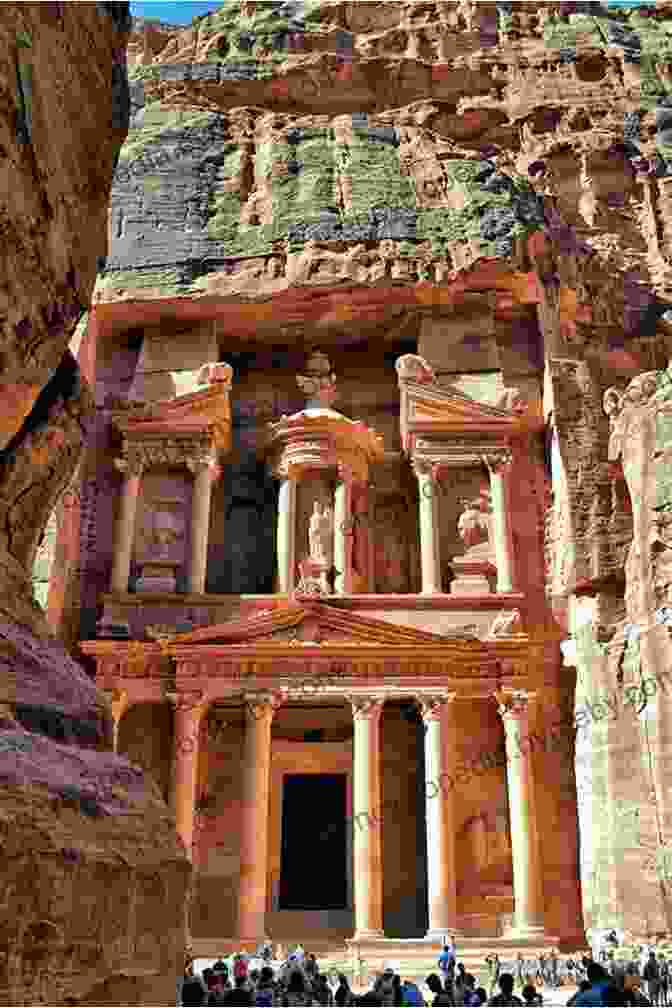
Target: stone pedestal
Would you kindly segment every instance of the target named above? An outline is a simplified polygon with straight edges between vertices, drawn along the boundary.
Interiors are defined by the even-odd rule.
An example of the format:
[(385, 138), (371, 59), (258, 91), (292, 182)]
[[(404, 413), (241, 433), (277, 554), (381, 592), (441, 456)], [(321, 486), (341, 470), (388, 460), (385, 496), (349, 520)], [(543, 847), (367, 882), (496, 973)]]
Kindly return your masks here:
[(451, 562), (451, 566), (455, 575), (450, 586), (450, 595), (477, 594), (488, 594), (491, 590), (489, 577), (494, 577), (496, 570), (489, 557), (490, 553), (489, 544), (483, 544), (485, 548), (475, 547), (464, 556), (454, 558)]
[(156, 592), (175, 593), (177, 589), (177, 570), (179, 565), (174, 562), (164, 561), (157, 561), (152, 563), (144, 564), (142, 568), (142, 573), (136, 584), (136, 590), (140, 592)]

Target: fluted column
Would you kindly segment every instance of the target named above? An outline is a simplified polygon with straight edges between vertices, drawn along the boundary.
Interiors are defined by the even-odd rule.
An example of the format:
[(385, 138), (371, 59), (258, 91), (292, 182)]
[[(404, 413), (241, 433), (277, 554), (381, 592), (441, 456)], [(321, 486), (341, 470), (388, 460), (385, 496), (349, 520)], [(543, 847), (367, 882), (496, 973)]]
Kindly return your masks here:
[(512, 568), (510, 545), (510, 534), (508, 509), (506, 497), (505, 468), (511, 461), (511, 457), (506, 454), (486, 458), (490, 479), (490, 491), (492, 511), (492, 524), (497, 572), (497, 581), (496, 590), (501, 593), (513, 591)]
[(296, 496), (297, 484), (295, 476), (290, 473), (282, 476), (279, 493), (278, 504), (277, 557), (279, 588), (280, 593), (288, 593), (294, 590), (296, 562), (295, 558), (296, 546)]
[(455, 846), (456, 820), (453, 788), (444, 785), (453, 775), (455, 759), (454, 692), (443, 696), (421, 698), (419, 701), (425, 726), (426, 815), (429, 919), (428, 940), (441, 941), (448, 932), (455, 933), (457, 929), (457, 900)]
[(189, 571), (189, 592), (193, 594), (202, 594), (205, 590), (212, 487), (217, 471), (213, 460), (190, 460), (186, 463), (194, 475), (191, 516), (191, 553)]
[(413, 466), (418, 481), (419, 499), (419, 521), (422, 579), (422, 594), (442, 593), (442, 586), (439, 537), (439, 514), (438, 485), (434, 468), (428, 463), (416, 461)]
[(174, 759), (172, 781), (172, 805), (176, 823), (176, 829), (183, 842), (190, 860), (193, 860), (195, 809), (197, 798), (199, 746), (199, 736), (201, 721), (208, 705), (207, 701), (199, 690), (192, 693), (176, 693), (167, 695), (174, 708)]
[(543, 891), (541, 878), (537, 823), (535, 819), (532, 780), (532, 767), (529, 737), (529, 702), (534, 697), (523, 690), (505, 694), (500, 690), (496, 695), (505, 731), (507, 763), (507, 780), (512, 843), (515, 917), (515, 935), (534, 937), (544, 935)]
[(354, 861), (355, 940), (383, 937), (382, 916), (382, 849), (379, 813), (381, 802), (380, 756), (380, 719), (384, 701), (351, 696), (354, 726), (353, 782)]
[(245, 696), (246, 725), (241, 784), (242, 803), (240, 825), (240, 873), (238, 907), (238, 940), (243, 944), (256, 944), (265, 938), (265, 919), (267, 895), (269, 795), (271, 751), (271, 729), (274, 713), (282, 701), (278, 695), (267, 693), (252, 693)]
[(127, 593), (134, 539), (134, 533), (138, 498), (142, 476), (143, 467), (139, 461), (134, 460), (130, 462), (125, 459), (116, 459), (114, 463), (116, 468), (125, 474), (122, 488), (120, 506), (115, 530), (114, 541), (113, 568), (111, 578), (111, 591), (115, 593)]

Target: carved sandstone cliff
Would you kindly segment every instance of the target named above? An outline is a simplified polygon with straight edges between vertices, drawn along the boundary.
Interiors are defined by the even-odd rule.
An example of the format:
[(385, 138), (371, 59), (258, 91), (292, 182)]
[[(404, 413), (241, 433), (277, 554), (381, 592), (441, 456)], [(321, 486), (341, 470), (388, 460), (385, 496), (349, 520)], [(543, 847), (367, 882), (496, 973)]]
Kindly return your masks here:
[(157, 786), (126, 760), (111, 754), (111, 719), (103, 698), (86, 675), (51, 635), (42, 611), (32, 599), (30, 573), (46, 520), (79, 463), (94, 413), (92, 392), (67, 346), (81, 313), (89, 302), (97, 269), (106, 253), (105, 226), (112, 173), (127, 129), (129, 113), (125, 55), (130, 20), (127, 3), (9, 3), (0, 12), (0, 82), (6, 98), (0, 118), (0, 214), (2, 218), (0, 394), (0, 824), (3, 856), (0, 868), (0, 1002), (7, 1004), (63, 1003), (70, 997), (82, 1004), (171, 1003), (184, 949), (184, 903), (191, 870)]
[[(633, 610), (648, 560), (633, 560), (632, 544), (640, 542), (627, 453), (642, 447), (623, 448), (624, 471), (610, 463), (605, 391), (666, 365), (672, 349), (668, 304), (672, 290), (672, 13), (669, 2), (623, 10), (596, 3), (354, 2), (255, 3), (235, 1), (184, 29), (139, 24), (130, 41), (132, 125), (115, 178), (109, 222), (110, 255), (94, 294), (96, 325), (144, 327), (146, 362), (152, 327), (203, 322), (222, 331), (262, 340), (275, 330), (317, 343), (393, 334), (412, 341), (439, 372), (498, 370), (507, 396), (520, 387), (543, 410), (547, 420), (545, 501), (530, 460), (529, 515), (516, 532), (520, 555), (533, 556), (540, 527), (546, 529), (546, 587), (557, 625), (549, 627), (543, 604), (526, 618), (539, 621), (539, 635), (564, 636), (569, 690), (578, 672), (577, 700), (625, 691), (664, 661), (662, 644), (639, 661), (632, 625), (650, 629), (656, 622), (652, 591)], [(578, 766), (585, 924), (621, 923), (642, 935), (647, 929), (672, 929), (666, 880), (654, 871), (640, 875), (669, 841), (660, 805), (662, 778), (651, 788), (646, 765), (666, 765), (664, 730), (653, 740), (629, 707), (618, 722), (595, 724), (580, 737)], [(637, 810), (637, 839), (628, 841), (627, 857), (612, 844), (624, 808)], [(665, 718), (663, 707), (650, 706), (651, 718)]]

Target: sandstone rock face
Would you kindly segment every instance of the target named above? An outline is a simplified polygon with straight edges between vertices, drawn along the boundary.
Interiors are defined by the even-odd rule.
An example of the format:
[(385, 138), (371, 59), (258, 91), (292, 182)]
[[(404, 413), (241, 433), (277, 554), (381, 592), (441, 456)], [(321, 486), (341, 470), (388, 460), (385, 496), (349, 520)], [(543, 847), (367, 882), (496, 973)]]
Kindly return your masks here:
[[(669, 2), (626, 10), (595, 3), (355, 2), (256, 3), (232, 1), (184, 29), (138, 24), (129, 44), (132, 120), (113, 188), (109, 225), (110, 255), (93, 297), (97, 314), (150, 330), (176, 318), (218, 324), (224, 350), (228, 332), (260, 340), (279, 327), (285, 337), (343, 344), (384, 334), (411, 340), (440, 372), (498, 370), (509, 401), (515, 388), (542, 402), (546, 420), (546, 590), (557, 624), (549, 627), (539, 606), (540, 633), (563, 637), (569, 690), (577, 680), (577, 761), (585, 923), (590, 927), (620, 925), (638, 935), (672, 928), (667, 793), (669, 690), (650, 698), (641, 682), (669, 668), (666, 416), (661, 382), (672, 348), (668, 302), (672, 286), (672, 75), (672, 9)], [(530, 513), (542, 496), (530, 482)]]
[(3, 853), (0, 882), (3, 923), (0, 933), (0, 1001), (5, 1004), (57, 1004), (74, 997), (81, 1004), (174, 1003), (176, 977), (181, 973), (184, 944), (184, 905), (190, 877), (190, 866), (155, 783), (113, 752), (110, 712), (88, 676), (50, 633), (41, 608), (33, 601), (30, 575), (49, 514), (78, 466), (94, 415), (94, 398), (68, 345), (79, 317), (89, 302), (97, 268), (105, 257), (107, 205), (114, 166), (128, 126), (129, 100), (124, 51), (131, 23), (127, 3), (9, 3), (0, 11), (0, 76), (7, 98), (0, 122), (2, 257), (0, 261), (2, 345), (0, 349), (0, 524), (0, 825)]

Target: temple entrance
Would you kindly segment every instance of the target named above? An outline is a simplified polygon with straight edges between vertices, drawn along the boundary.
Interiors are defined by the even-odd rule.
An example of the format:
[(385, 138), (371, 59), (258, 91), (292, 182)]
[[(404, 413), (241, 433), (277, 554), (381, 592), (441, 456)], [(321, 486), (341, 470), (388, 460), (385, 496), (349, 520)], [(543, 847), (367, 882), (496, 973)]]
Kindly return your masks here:
[(347, 908), (346, 837), (346, 774), (289, 774), (283, 778), (281, 867), (279, 894), (279, 910), (341, 910)]

